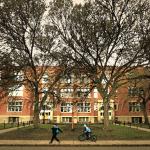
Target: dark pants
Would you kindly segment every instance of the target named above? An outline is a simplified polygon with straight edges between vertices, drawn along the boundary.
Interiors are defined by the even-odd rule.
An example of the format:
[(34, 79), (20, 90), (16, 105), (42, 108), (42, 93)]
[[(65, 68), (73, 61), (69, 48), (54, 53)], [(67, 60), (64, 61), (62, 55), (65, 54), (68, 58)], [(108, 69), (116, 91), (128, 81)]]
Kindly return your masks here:
[(61, 141), (57, 138), (57, 134), (53, 134), (51, 139), (51, 143), (52, 143), (54, 139), (59, 142)]
[(90, 132), (86, 132), (85, 135), (86, 133), (86, 138), (89, 139), (91, 134)]

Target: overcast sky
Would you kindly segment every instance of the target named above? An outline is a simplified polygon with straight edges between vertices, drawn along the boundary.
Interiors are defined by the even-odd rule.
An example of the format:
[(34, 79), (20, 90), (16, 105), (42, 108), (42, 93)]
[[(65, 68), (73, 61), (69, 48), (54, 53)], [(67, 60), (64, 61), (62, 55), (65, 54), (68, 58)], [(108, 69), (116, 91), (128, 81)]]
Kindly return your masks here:
[(80, 3), (84, 1), (82, 0), (72, 0), (75, 2), (79, 3), (80, 1)]
[[(73, 2), (77, 3), (81, 3), (85, 0), (73, 0)], [(46, 0), (47, 2), (51, 0)]]

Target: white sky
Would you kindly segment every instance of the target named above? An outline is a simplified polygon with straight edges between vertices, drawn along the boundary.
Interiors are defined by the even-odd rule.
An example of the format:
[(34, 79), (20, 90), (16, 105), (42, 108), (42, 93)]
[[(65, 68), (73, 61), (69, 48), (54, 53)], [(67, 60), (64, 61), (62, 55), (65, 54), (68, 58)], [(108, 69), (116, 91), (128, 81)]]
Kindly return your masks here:
[[(80, 3), (84, 2), (84, 0), (73, 0), (74, 3)], [(51, 0), (46, 0), (47, 2)]]
[(72, 0), (76, 3), (81, 3), (85, 0)]

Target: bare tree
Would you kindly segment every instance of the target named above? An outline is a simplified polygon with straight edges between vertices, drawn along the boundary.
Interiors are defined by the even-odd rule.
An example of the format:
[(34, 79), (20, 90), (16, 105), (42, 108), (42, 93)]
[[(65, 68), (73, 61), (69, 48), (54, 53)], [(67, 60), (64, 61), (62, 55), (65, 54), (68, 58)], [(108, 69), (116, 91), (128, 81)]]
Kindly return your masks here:
[(146, 78), (142, 78), (140, 79), (139, 77), (140, 82), (138, 86), (140, 86), (141, 90), (138, 95), (139, 99), (139, 101), (143, 101), (141, 102), (143, 107), (144, 122), (146, 124), (150, 126), (149, 120), (148, 117), (148, 112), (149, 108), (148, 110), (148, 105), (150, 101), (150, 80)]
[(10, 88), (9, 87), (14, 83), (9, 81), (10, 77), (12, 82), (14, 78), (10, 72), (14, 72), (13, 71), (15, 68), (13, 64), (12, 65), (12, 61), (9, 54), (2, 51), (0, 51), (0, 60), (1, 58), (0, 65), (0, 92), (1, 90), (0, 98), (3, 98), (6, 94), (7, 93), (3, 91), (8, 91), (6, 90)]
[(145, 11), (144, 13), (140, 13), (143, 11), (143, 7), (140, 7), (139, 9), (138, 16), (139, 20), (139, 24), (137, 30), (137, 32), (140, 38), (140, 48), (143, 49), (144, 53), (143, 59), (145, 59), (148, 63), (144, 68), (142, 76), (141, 74), (137, 74), (137, 76), (135, 80), (137, 80), (139, 81), (138, 86), (141, 86), (143, 90), (143, 92), (138, 95), (140, 101), (141, 99), (143, 106), (143, 111), (145, 120), (145, 124), (149, 124), (150, 125), (148, 117), (148, 112), (147, 114), (148, 109), (148, 105), (150, 98), (150, 66), (150, 21), (149, 12), (150, 14), (149, 4), (144, 6)]
[[(42, 106), (47, 97), (48, 94), (51, 90), (51, 94), (54, 86), (60, 78), (64, 68), (65, 68), (65, 63), (61, 63), (60, 61), (57, 61), (57, 54), (54, 50), (56, 44), (54, 40), (56, 33), (52, 32), (50, 27), (45, 26), (45, 16), (47, 9), (46, 4), (44, 0), (10, 0), (6, 1), (2, 0), (0, 2), (0, 37), (1, 41), (5, 46), (2, 50), (10, 54), (9, 58), (8, 60), (6, 55), (3, 55), (4, 60), (10, 62), (12, 61), (14, 68), (13, 73), (18, 72), (22, 72), (23, 77), (18, 84), (21, 82), (32, 94), (33, 98), (34, 112), (34, 116), (33, 121), (35, 127), (38, 127), (39, 119), (39, 113)], [(42, 80), (45, 73), (53, 77), (48, 85), (48, 90), (45, 92), (43, 92)], [(59, 69), (53, 69), (48, 67), (56, 64)], [(11, 69), (11, 64), (7, 63), (7, 70), (9, 66)], [(41, 97), (42, 93), (46, 94)], [(59, 67), (63, 64), (62, 68)], [(4, 70), (6, 71), (6, 67)], [(19, 70), (15, 69), (18, 68)]]
[(118, 88), (127, 82), (126, 77), (127, 72), (132, 70), (139, 66), (144, 65), (143, 53), (143, 49), (140, 48), (140, 38), (137, 32), (137, 29), (139, 25), (139, 15), (147, 15), (146, 11), (150, 9), (148, 1), (132, 0), (120, 0), (116, 1), (112, 0), (96, 0), (93, 2), (90, 1), (86, 2), (82, 5), (73, 5), (72, 0), (56, 0), (51, 3), (50, 4), (49, 21), (54, 27), (56, 32), (60, 35), (59, 38), (61, 45), (62, 50), (65, 57), (74, 62), (80, 69), (84, 69), (84, 71), (92, 81), (92, 85), (96, 87), (102, 97), (104, 105), (104, 128), (108, 128), (109, 124), (108, 117), (108, 111), (110, 99), (111, 99)]
[(129, 101), (131, 98), (132, 96), (132, 99), (136, 100), (136, 101), (138, 105), (134, 107), (138, 107), (139, 111), (142, 111), (143, 113), (144, 119), (144, 123), (148, 125), (149, 125), (148, 112), (148, 107), (150, 100), (150, 81), (148, 77), (150, 75), (149, 68), (147, 67), (142, 67), (142, 68), (134, 70), (135, 71), (130, 72), (129, 77), (129, 88), (127, 101)]

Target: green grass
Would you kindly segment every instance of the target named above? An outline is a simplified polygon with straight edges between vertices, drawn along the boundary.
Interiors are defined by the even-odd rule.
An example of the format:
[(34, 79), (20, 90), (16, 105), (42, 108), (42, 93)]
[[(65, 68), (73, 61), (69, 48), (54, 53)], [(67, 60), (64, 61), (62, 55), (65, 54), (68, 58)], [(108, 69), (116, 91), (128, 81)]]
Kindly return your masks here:
[(0, 130), (5, 129), (12, 128), (18, 126), (15, 124), (6, 123), (4, 126), (4, 123), (1, 123), (0, 126)]
[[(97, 124), (90, 125), (90, 126), (94, 134), (97, 135), (98, 139), (101, 140), (136, 140), (134, 139), (139, 140), (149, 139), (150, 141), (150, 133), (148, 132), (142, 131), (135, 129), (130, 129), (132, 128), (116, 125), (111, 125), (109, 129), (110, 130), (104, 131), (102, 125), (98, 124)], [(2, 134), (1, 133), (0, 139), (20, 140), (22, 139), (29, 140), (49, 140), (51, 137), (51, 129), (52, 125), (46, 124), (45, 125), (41, 124), (39, 129), (34, 129), (33, 126), (18, 128), (17, 130)], [(81, 134), (83, 129), (83, 125), (76, 125), (74, 131), (71, 131), (71, 124), (64, 124), (59, 126), (63, 131), (64, 132), (60, 134), (59, 137), (62, 140), (77, 140), (77, 137)]]

